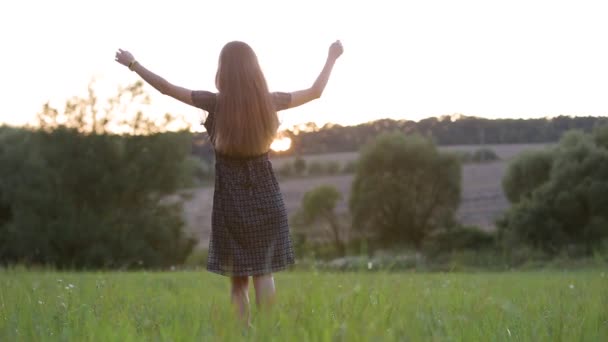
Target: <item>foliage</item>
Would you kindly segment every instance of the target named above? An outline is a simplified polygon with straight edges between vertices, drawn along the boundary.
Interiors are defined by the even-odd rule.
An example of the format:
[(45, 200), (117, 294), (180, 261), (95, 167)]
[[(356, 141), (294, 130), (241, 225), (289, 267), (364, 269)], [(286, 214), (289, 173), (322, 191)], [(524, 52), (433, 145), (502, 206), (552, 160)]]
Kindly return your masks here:
[(352, 126), (328, 125), (318, 128), (303, 131), (296, 128), (292, 130), (298, 134), (288, 134), (292, 141), (292, 147), (288, 153), (299, 155), (356, 151), (382, 133), (398, 131), (408, 135), (419, 134), (428, 137), (440, 145), (472, 145), (495, 144), (511, 144), (553, 142), (558, 141), (563, 133), (572, 129), (579, 129), (589, 133), (597, 126), (608, 123), (608, 117), (575, 117), (561, 116), (553, 118), (529, 119), (488, 119), (464, 116), (454, 117), (445, 116), (438, 118), (433, 117), (418, 121), (384, 119)]
[(0, 192), (10, 207), (13, 218), (2, 226), (3, 245), (0, 249), (0, 260), (7, 262), (21, 261), (38, 264), (50, 264), (60, 267), (153, 267), (178, 263), (184, 260), (194, 243), (182, 233), (181, 202), (167, 203), (164, 198), (189, 182), (192, 177), (184, 169), (184, 161), (189, 151), (189, 133), (169, 133), (147, 136), (82, 135), (74, 130), (59, 128), (51, 132), (23, 132), (11, 138), (0, 139), (0, 164)]
[(355, 173), (357, 168), (358, 162), (357, 160), (349, 160), (344, 164), (342, 169), (342, 173), (347, 174), (353, 174)]
[(176, 127), (180, 130), (189, 130), (189, 125), (184, 118), (167, 113), (161, 118), (155, 118), (145, 115), (144, 111), (149, 109), (150, 99), (143, 87), (144, 83), (140, 80), (124, 87), (119, 87), (116, 93), (104, 102), (99, 99), (95, 91), (95, 83), (93, 79), (88, 85), (86, 98), (75, 96), (67, 100), (63, 111), (54, 108), (47, 102), (37, 116), (37, 127), (48, 132), (58, 128), (67, 128), (74, 129), (82, 133), (104, 134), (113, 133), (120, 133), (136, 135), (160, 133), (165, 131), (170, 127)]
[(489, 148), (486, 147), (475, 150), (472, 154), (471, 157), (471, 161), (479, 163), (480, 162), (486, 162), (495, 161), (500, 159), (494, 150), (493, 150)]
[(306, 166), (307, 166), (306, 162), (303, 158), (299, 157), (297, 157), (294, 161), (293, 168), (295, 172), (296, 175), (303, 175), (306, 170)]
[(309, 163), (308, 168), (308, 174), (312, 176), (316, 176), (324, 174), (323, 173), (323, 165), (318, 161), (313, 161)]
[[(131, 132), (141, 135), (117, 135), (108, 133), (112, 117), (118, 117), (116, 106), (101, 117), (97, 109), (100, 105), (90, 86), (89, 97), (69, 99), (63, 114), (47, 106), (39, 117), (43, 126), (41, 130), (0, 129), (0, 239), (0, 263), (14, 263), (45, 264), (63, 268), (118, 268), (157, 267), (181, 263), (187, 257), (195, 242), (183, 233), (181, 199), (170, 198), (180, 188), (192, 186), (196, 165), (190, 157), (191, 134), (185, 131), (158, 133), (166, 128), (144, 120), (142, 115), (132, 123)], [(129, 88), (132, 94), (120, 93), (114, 100), (141, 96), (139, 85)]]
[(525, 198), (529, 198), (534, 190), (544, 183), (548, 181), (550, 174), (553, 157), (553, 152), (550, 150), (534, 150), (532, 151), (525, 151), (518, 155), (509, 165), (502, 182), (504, 192), (511, 203), (516, 203)]
[(433, 231), (451, 222), (460, 200), (460, 183), (461, 167), (459, 161), (453, 155), (440, 153), (432, 142), (419, 136), (406, 136), (400, 133), (381, 135), (362, 151), (352, 188), (352, 196), (349, 203), (355, 226), (362, 230), (374, 232), (379, 239), (387, 243), (408, 242), (419, 248), (426, 237)]
[(309, 225), (319, 220), (325, 221), (329, 227), (334, 246), (340, 255), (345, 255), (345, 244), (341, 232), (343, 229), (340, 224), (337, 216), (335, 212), (336, 205), (342, 200), (342, 193), (333, 186), (327, 185), (321, 185), (305, 193), (303, 197), (301, 209), (298, 216), (302, 219), (303, 224)]
[(490, 162), (495, 161), (500, 159), (494, 150), (486, 147), (482, 147), (473, 151), (460, 151), (450, 152), (460, 159), (461, 163), (479, 163)]
[[(519, 193), (518, 200), (498, 223), (504, 241), (508, 244), (527, 243), (548, 253), (555, 254), (569, 248), (576, 248), (580, 253), (591, 254), (608, 236), (608, 162), (608, 148), (601, 144), (605, 136), (606, 129), (596, 129), (593, 135), (576, 131), (570, 132), (562, 138), (559, 145), (550, 153), (551, 160), (547, 178), (542, 181), (545, 162), (538, 168), (539, 161), (530, 158), (518, 159), (519, 169), (526, 170), (542, 170), (528, 175), (536, 179), (523, 186), (519, 186), (520, 190), (511, 193)], [(521, 181), (506, 181), (505, 184), (521, 184)]]
[(333, 160), (331, 161), (326, 162), (325, 166), (325, 170), (328, 175), (335, 175), (339, 173), (341, 164), (337, 161)]
[(433, 235), (425, 242), (424, 247), (425, 252), (431, 256), (441, 254), (449, 254), (456, 251), (473, 250), (481, 250), (496, 247), (496, 240), (494, 234), (482, 230), (477, 227), (469, 226), (462, 226), (458, 225), (457, 227), (439, 232)]

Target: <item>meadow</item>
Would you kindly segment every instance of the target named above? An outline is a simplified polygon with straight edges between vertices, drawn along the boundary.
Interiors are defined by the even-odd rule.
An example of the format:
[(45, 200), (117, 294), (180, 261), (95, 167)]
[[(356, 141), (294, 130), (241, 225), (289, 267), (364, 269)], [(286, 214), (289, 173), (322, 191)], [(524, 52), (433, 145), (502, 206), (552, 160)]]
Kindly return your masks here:
[(19, 269), (0, 270), (0, 341), (350, 341), (608, 341), (608, 275), (606, 270), (551, 271), (488, 273), (389, 273), (372, 269), (354, 273), (288, 272), (277, 274), (278, 302), (271, 312), (252, 311), (252, 327), (246, 331), (236, 323), (228, 299), (228, 284), (225, 278), (202, 271), (144, 272), (86, 272), (30, 271)]

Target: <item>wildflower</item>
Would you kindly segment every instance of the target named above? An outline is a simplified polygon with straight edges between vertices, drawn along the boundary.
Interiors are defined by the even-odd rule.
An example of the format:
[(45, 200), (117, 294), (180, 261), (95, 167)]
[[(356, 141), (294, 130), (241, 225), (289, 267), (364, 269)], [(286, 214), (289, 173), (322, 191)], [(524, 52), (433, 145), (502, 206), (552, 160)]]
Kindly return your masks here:
[(40, 300), (37, 302), (41, 305), (45, 303), (44, 302)]
[(367, 264), (369, 270), (370, 269), (371, 270), (373, 265), (371, 261), (370, 260)]
[(569, 287), (570, 289), (574, 289), (575, 286), (572, 284), (570, 284)]
[(75, 288), (75, 285), (71, 284), (70, 284), (67, 286), (71, 289)]
[(512, 336), (510, 331), (509, 328), (506, 328), (507, 332), (510, 338)]

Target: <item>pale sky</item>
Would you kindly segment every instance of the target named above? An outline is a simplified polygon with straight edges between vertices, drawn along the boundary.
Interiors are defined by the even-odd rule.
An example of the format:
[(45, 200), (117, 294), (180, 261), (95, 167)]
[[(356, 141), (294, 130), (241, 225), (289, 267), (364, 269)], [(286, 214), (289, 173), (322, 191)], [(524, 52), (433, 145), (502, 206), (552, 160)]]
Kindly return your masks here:
[[(422, 1), (338, 1), (318, 0), (296, 1), (214, 1), (38, 0), (7, 0), (0, 3), (0, 92), (0, 122), (22, 124), (31, 121), (46, 100), (60, 106), (69, 96), (85, 94), (88, 81), (95, 76), (101, 91), (137, 80), (137, 75), (113, 61), (117, 47), (130, 50), (142, 64), (171, 82), (185, 87), (215, 91), (214, 79), (219, 51), (229, 40), (242, 40), (254, 47), (272, 90), (291, 91), (310, 86), (323, 65), (330, 42), (342, 39), (345, 51), (335, 68), (323, 97), (308, 105), (281, 113), (284, 127), (306, 122), (352, 124), (385, 118), (417, 120), (431, 116), (459, 114), (496, 118), (522, 118), (567, 115), (608, 115), (608, 3), (604, 1), (489, 1), (426, 0)], [(161, 95), (149, 87), (153, 110), (185, 115), (194, 122), (203, 115), (201, 111)]]

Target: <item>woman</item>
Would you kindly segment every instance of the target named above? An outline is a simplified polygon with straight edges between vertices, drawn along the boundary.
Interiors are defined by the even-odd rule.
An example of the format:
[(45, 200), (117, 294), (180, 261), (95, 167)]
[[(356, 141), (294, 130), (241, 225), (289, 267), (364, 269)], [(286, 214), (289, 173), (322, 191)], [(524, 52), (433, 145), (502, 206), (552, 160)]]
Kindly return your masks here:
[(215, 81), (218, 92), (194, 91), (174, 85), (147, 69), (127, 51), (121, 50), (116, 53), (116, 61), (128, 67), (161, 93), (193, 106), (203, 109), (209, 113), (204, 124), (215, 150), (216, 158), (216, 172), (212, 219), (212, 230), (207, 267), (209, 271), (231, 277), (231, 298), (239, 315), (245, 322), (249, 322), (249, 302), (248, 293), (249, 275), (253, 278), (257, 304), (265, 308), (274, 301), (275, 289), (272, 273), (282, 270), (294, 263), (292, 244), (289, 234), (287, 215), (278, 184), (268, 157), (269, 147), (276, 135), (279, 124), (277, 111), (299, 106), (320, 97), (327, 83), (335, 62), (344, 51), (339, 40), (331, 44), (325, 65), (316, 80), (310, 88), (290, 93), (281, 92), (269, 93), (266, 81), (254, 52), (246, 43), (234, 41), (225, 45), (221, 51)]

